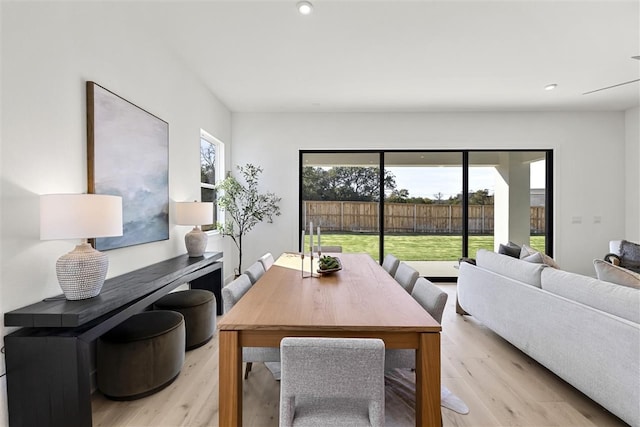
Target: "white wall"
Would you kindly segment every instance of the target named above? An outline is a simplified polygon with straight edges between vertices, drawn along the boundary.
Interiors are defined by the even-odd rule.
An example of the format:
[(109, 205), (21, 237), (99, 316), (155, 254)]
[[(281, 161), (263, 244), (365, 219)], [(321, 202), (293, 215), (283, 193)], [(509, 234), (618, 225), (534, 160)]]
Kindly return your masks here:
[[(463, 149), (467, 148), (504, 149), (518, 148), (555, 150), (555, 257), (564, 269), (595, 276), (591, 260), (603, 256), (608, 250), (608, 239), (623, 234), (625, 225), (625, 195), (623, 187), (611, 183), (624, 182), (625, 113), (515, 113), (369, 114), (280, 114), (234, 113), (232, 117), (233, 153), (234, 163), (252, 162), (265, 168), (262, 187), (275, 192), (282, 197), (282, 216), (277, 218), (274, 224), (263, 224), (247, 236), (246, 259), (256, 258), (267, 249), (276, 254), (297, 248), (298, 199), (298, 149)], [(572, 224), (573, 216), (582, 218), (581, 224)], [(596, 216), (601, 217), (602, 223), (593, 223)]]
[(640, 242), (640, 107), (626, 111), (625, 118), (626, 135), (625, 154), (625, 168), (626, 172), (625, 187), (626, 215), (626, 223), (624, 235), (620, 237), (635, 242)]
[[(230, 152), (230, 111), (160, 43), (145, 31), (140, 22), (128, 17), (134, 4), (127, 2), (83, 2), (2, 3), (2, 74), (1, 253), (0, 314), (60, 293), (55, 274), (55, 262), (58, 257), (71, 250), (76, 241), (39, 241), (39, 194), (58, 192), (81, 193), (87, 191), (85, 95), (85, 80), (92, 80), (168, 122), (170, 150), (169, 192), (171, 201), (199, 199), (199, 138), (201, 127), (224, 142)], [(109, 278), (186, 252), (183, 237), (190, 228), (170, 225), (170, 240), (110, 251)], [(0, 385), (0, 425), (6, 424), (5, 377)], [(221, 250), (231, 254), (228, 240), (212, 237), (208, 250)], [(146, 7), (144, 1), (136, 7)]]

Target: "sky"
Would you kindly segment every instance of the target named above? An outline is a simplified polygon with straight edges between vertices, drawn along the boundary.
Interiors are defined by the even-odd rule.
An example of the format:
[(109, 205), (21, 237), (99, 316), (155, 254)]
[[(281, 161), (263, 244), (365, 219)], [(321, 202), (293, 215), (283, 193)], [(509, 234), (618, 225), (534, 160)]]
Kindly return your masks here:
[[(435, 194), (442, 193), (445, 199), (461, 193), (462, 189), (462, 167), (434, 167), (430, 168), (420, 167), (386, 167), (396, 176), (396, 189), (408, 189), (410, 197), (427, 197), (433, 199)], [(490, 195), (494, 192), (496, 172), (493, 167), (476, 167), (470, 169), (469, 184), (471, 192), (483, 189), (489, 189)], [(531, 188), (545, 188), (544, 161), (531, 163)]]

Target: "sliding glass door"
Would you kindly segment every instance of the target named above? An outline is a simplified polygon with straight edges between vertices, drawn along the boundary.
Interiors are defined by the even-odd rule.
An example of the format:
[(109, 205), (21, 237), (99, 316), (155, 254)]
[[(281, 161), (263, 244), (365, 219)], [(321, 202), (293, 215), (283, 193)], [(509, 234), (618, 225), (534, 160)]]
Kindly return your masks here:
[[(311, 222), (316, 234), (318, 225), (321, 229), (321, 246), (333, 246), (329, 249), (355, 253), (361, 252), (369, 253), (375, 260), (379, 260), (380, 246), (380, 202), (381, 198), (380, 177), (380, 152), (341, 152), (333, 153), (301, 153), (301, 214), (300, 229), (309, 232)], [(305, 247), (311, 246), (307, 235)], [(318, 244), (316, 239), (313, 246)]]
[(430, 277), (455, 277), (457, 273), (456, 267), (463, 251), (463, 217), (462, 213), (463, 175), (462, 161), (463, 157), (461, 152), (388, 152), (384, 154), (385, 172), (394, 178), (395, 189), (385, 194), (384, 209), (384, 252), (393, 254), (419, 271), (421, 276)]
[(469, 254), (473, 257), (479, 248), (497, 251), (501, 243), (513, 242), (519, 245), (525, 244), (544, 253), (546, 249), (547, 175), (546, 171), (547, 153), (543, 151), (486, 151), (484, 152), (469, 152), (469, 175), (468, 210)]
[(552, 176), (553, 154), (551, 150), (484, 150), (420, 151), (415, 150), (321, 151), (300, 151), (300, 230), (308, 230), (310, 222), (322, 228), (322, 246), (336, 246), (345, 252), (367, 252), (377, 261), (390, 253), (417, 269), (422, 276), (439, 280), (456, 280), (459, 258), (465, 256), (474, 257), (479, 247), (496, 251), (500, 243), (514, 242), (520, 245), (525, 244), (552, 256)]

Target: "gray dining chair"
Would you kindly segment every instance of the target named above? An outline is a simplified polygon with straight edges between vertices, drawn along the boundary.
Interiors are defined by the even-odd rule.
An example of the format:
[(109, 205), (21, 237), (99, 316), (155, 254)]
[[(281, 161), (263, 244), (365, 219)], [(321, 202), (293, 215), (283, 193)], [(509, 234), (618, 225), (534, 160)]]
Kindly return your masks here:
[(382, 265), (383, 269), (389, 273), (392, 277), (396, 275), (395, 274), (400, 263), (399, 259), (395, 257), (395, 256), (391, 254), (388, 254), (384, 257)]
[(273, 255), (268, 252), (261, 256), (258, 261), (259, 261), (262, 265), (265, 272), (273, 265), (275, 261)]
[(298, 338), (286, 337), (281, 342), (282, 372), (280, 394), (280, 427), (287, 427), (298, 425), (323, 427), (328, 426), (366, 426), (383, 427), (385, 420), (384, 358), (384, 342), (379, 339), (345, 338)]
[(413, 268), (404, 262), (400, 262), (395, 273), (394, 278), (408, 293), (411, 293), (416, 282), (420, 274)]
[(231, 309), (250, 288), (251, 288), (252, 284), (249, 278), (246, 274), (243, 274), (222, 288), (221, 292), (223, 300), (223, 309), (225, 314), (228, 313)]
[[(222, 295), (224, 307), (224, 314), (228, 313), (233, 307), (251, 288), (252, 284), (249, 278), (246, 274), (242, 274), (232, 282), (222, 288)], [(264, 363), (280, 361), (280, 351), (278, 348), (266, 347), (243, 347), (242, 352), (243, 362), (246, 362), (244, 378), (247, 379), (250, 371), (254, 362), (260, 362)]]
[[(441, 323), (444, 309), (449, 295), (425, 278), (421, 277), (416, 282), (411, 295), (438, 323)], [(398, 368), (415, 369), (415, 350), (411, 349), (391, 349), (386, 351), (385, 358), (385, 370)]]
[(256, 261), (242, 273), (245, 274), (249, 277), (252, 285), (256, 283), (265, 272), (265, 269), (260, 261)]

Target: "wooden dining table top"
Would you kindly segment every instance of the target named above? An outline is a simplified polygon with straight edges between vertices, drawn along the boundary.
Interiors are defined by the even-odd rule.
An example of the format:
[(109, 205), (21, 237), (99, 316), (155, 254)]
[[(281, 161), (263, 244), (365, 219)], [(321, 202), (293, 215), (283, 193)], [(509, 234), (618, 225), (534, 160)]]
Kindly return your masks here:
[[(265, 331), (292, 330), (304, 331), (397, 332), (423, 333), (428, 332), (436, 333), (441, 331), (441, 326), (368, 254), (332, 254), (341, 260), (342, 270), (333, 273), (318, 275), (316, 263), (313, 268), (315, 277), (302, 277), (300, 254), (284, 253), (276, 261), (228, 313), (224, 315), (218, 325), (220, 330), (238, 331), (261, 330)], [(309, 276), (309, 256), (307, 255), (304, 275)]]

